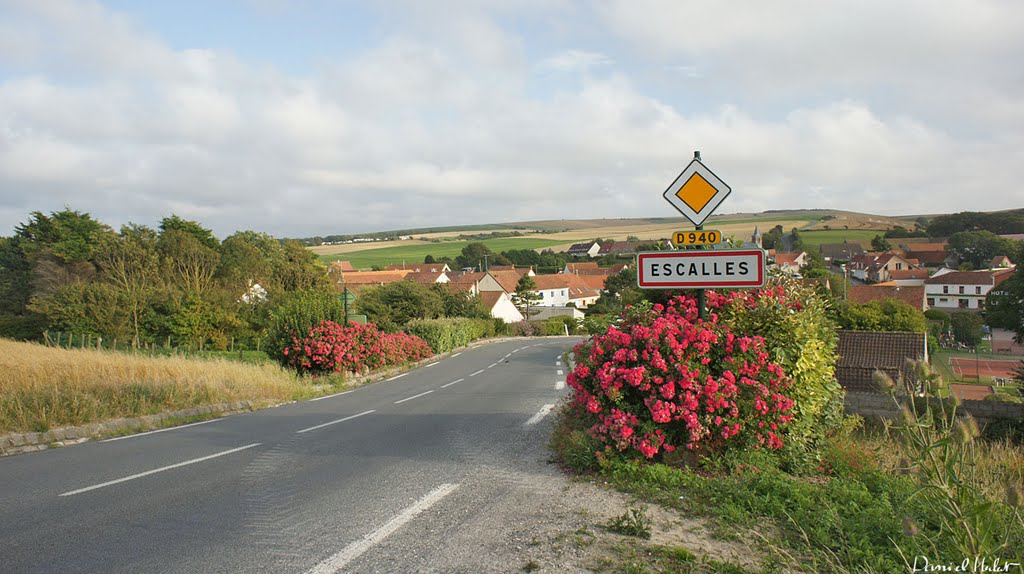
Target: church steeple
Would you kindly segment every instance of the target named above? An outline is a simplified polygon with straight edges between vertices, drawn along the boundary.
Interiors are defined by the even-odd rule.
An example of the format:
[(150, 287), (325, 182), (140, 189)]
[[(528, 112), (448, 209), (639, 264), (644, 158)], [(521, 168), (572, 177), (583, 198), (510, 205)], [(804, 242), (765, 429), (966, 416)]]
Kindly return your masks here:
[(756, 244), (758, 248), (763, 248), (762, 241), (762, 236), (757, 226), (755, 224), (755, 228), (751, 240), (751, 241)]

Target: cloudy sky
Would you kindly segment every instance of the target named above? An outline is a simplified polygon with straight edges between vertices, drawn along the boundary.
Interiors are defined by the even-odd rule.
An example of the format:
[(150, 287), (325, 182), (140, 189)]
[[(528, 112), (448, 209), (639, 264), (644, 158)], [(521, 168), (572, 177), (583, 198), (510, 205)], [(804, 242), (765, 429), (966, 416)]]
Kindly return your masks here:
[(471, 0), (362, 2), (334, 0), (107, 0), (0, 0), (0, 235), (7, 235), (34, 210), (81, 209), (116, 227), (129, 221), (152, 225), (171, 213), (202, 222), (222, 237), (243, 228), (296, 237), (400, 228), (539, 219), (677, 215), (661, 195), (695, 151), (734, 190), (718, 213), (794, 208), (834, 208), (885, 214), (911, 214), (1024, 207), (1024, 3), (1017, 0), (750, 0), (726, 2), (670, 0)]

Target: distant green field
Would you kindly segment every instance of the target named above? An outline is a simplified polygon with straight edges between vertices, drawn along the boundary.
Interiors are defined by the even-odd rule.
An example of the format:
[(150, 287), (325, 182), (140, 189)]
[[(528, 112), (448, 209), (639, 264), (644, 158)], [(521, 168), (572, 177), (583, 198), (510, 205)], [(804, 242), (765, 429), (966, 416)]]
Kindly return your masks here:
[[(470, 241), (448, 241), (440, 243), (430, 243), (412, 242), (407, 246), (400, 246), (321, 256), (322, 261), (347, 260), (357, 269), (366, 269), (376, 266), (385, 266), (391, 264), (407, 264), (422, 263), (428, 254), (436, 258), (447, 256), (453, 258), (461, 254), (462, 250)], [(507, 250), (518, 249), (537, 249), (567, 243), (563, 240), (524, 238), (498, 238), (479, 241), (496, 253)]]
[(877, 235), (881, 235), (884, 232), (877, 230), (834, 230), (823, 230), (801, 231), (800, 236), (803, 241), (805, 251), (818, 250), (821, 244), (849, 242), (860, 242), (865, 245), (865, 249), (869, 249), (871, 240)]

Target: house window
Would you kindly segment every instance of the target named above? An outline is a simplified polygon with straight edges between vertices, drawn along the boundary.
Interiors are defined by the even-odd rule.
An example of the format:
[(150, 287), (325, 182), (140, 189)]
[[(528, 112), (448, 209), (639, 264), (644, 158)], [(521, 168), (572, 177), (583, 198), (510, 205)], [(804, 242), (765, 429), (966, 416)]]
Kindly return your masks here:
[(981, 295), (981, 286), (976, 286), (975, 289), (975, 294)]
[(959, 299), (959, 308), (968, 308), (968, 299)]
[(965, 287), (963, 286), (959, 286), (958, 291), (959, 289), (959, 294), (964, 294), (965, 292)]
[(561, 296), (566, 296), (566, 290), (562, 290)]
[(939, 301), (940, 303), (944, 303), (948, 302), (948, 299), (946, 298), (940, 298)]
[(900, 263), (896, 263), (896, 269), (898, 270), (902, 270), (902, 264)]
[(927, 305), (932, 306), (936, 305), (935, 304), (935, 299), (933, 298), (927, 298)]
[(949, 288), (948, 285), (943, 285), (942, 292), (943, 294), (947, 294), (949, 292)]

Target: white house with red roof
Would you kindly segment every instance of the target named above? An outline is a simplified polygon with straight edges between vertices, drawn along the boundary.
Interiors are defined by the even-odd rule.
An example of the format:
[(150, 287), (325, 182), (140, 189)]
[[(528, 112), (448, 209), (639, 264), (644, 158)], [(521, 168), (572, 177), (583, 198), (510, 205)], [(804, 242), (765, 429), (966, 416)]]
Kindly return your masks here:
[(781, 272), (787, 275), (791, 275), (799, 272), (800, 268), (806, 263), (806, 258), (807, 254), (803, 251), (798, 253), (776, 253), (774, 257), (776, 265)]
[(926, 298), (929, 307), (945, 310), (955, 310), (959, 309), (979, 311), (985, 309), (985, 300), (990, 291), (1004, 281), (1012, 276), (1013, 269), (1004, 270), (964, 271), (941, 270), (925, 281)]

